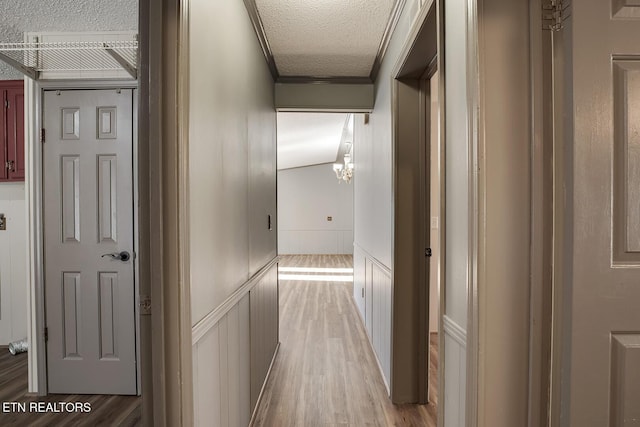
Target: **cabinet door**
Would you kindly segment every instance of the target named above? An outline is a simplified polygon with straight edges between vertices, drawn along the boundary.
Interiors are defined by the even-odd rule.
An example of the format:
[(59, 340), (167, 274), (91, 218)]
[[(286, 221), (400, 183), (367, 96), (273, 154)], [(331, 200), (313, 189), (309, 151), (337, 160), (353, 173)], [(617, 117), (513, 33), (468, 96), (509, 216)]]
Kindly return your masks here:
[(0, 94), (2, 105), (2, 112), (0, 116), (0, 181), (4, 181), (8, 180), (8, 169), (6, 168), (7, 156), (6, 144), (8, 132), (7, 125), (7, 107), (8, 103), (7, 92), (6, 90), (0, 90)]
[(11, 162), (10, 167), (6, 169), (8, 172), (8, 180), (13, 181), (23, 181), (25, 176), (25, 160), (24, 149), (25, 145), (24, 130), (24, 89), (21, 87), (7, 89), (7, 93), (8, 105), (6, 117), (7, 125), (7, 160)]

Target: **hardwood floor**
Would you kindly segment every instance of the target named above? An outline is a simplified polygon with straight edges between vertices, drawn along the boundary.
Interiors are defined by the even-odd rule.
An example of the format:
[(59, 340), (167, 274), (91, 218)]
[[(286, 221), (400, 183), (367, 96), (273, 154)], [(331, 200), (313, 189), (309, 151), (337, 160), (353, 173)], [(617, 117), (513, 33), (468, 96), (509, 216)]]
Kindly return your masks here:
[[(26, 395), (28, 386), (27, 359), (27, 353), (22, 353), (15, 356), (11, 355), (6, 347), (0, 347), (0, 426), (119, 426), (128, 427), (141, 425), (141, 399), (136, 396), (80, 395), (51, 395), (43, 397)], [(41, 413), (28, 411), (32, 402), (52, 403), (59, 408), (59, 402), (73, 403), (74, 402), (89, 403), (91, 407), (91, 412), (59, 413)], [(26, 412), (8, 411), (10, 402), (25, 402)]]
[[(322, 281), (322, 278), (315, 277), (310, 280), (280, 280), (280, 349), (255, 417), (253, 426), (294, 427), (335, 426), (407, 426), (436, 427), (437, 354), (437, 348), (432, 347), (430, 369), (432, 381), (430, 388), (433, 403), (428, 405), (393, 405), (389, 399), (371, 347), (351, 296), (352, 281)], [(280, 267), (343, 268), (352, 268), (352, 258), (348, 256), (285, 256), (280, 263)], [(327, 272), (331, 276), (345, 275), (345, 273)], [(321, 272), (309, 272), (304, 274), (319, 276)], [(437, 334), (430, 338), (437, 344)], [(285, 273), (281, 268), (281, 274), (291, 274), (290, 270)]]

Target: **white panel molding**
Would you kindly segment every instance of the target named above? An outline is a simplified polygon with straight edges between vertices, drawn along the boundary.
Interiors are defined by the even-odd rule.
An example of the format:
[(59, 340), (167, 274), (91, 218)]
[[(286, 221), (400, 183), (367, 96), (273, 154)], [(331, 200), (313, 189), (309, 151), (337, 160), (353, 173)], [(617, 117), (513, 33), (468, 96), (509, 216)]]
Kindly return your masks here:
[(275, 257), (241, 286), (221, 304), (215, 309), (210, 312), (201, 320), (192, 326), (192, 345), (196, 345), (227, 313), (241, 301), (243, 297), (249, 293), (259, 282), (262, 277), (279, 261), (279, 257)]
[(637, 0), (612, 0), (612, 17), (615, 19), (640, 19), (640, 2)]
[(279, 254), (353, 254), (353, 230), (340, 229), (336, 230), (302, 229), (280, 229)]
[(250, 421), (249, 426), (253, 425), (257, 413), (257, 409), (260, 407), (262, 399), (263, 398), (267, 383), (270, 376), (276, 359), (278, 355), (280, 346), (280, 342), (277, 342), (274, 352), (261, 389), (259, 394), (255, 405), (252, 409), (252, 413)]
[(443, 329), (444, 333), (448, 335), (464, 348), (466, 348), (467, 344), (467, 334), (466, 330), (459, 325), (447, 315), (443, 315)]
[[(385, 265), (355, 242), (353, 251), (364, 257), (366, 270), (365, 277), (365, 318), (363, 318), (360, 310), (356, 310), (366, 332), (367, 341), (374, 355), (376, 362), (389, 396), (391, 395), (390, 386), (390, 371), (392, 352), (390, 347), (392, 339), (391, 334), (391, 307), (389, 307), (388, 314), (389, 318), (374, 318), (374, 313), (379, 317), (381, 316), (380, 306), (373, 303), (375, 300), (374, 294), (380, 295), (380, 291), (379, 286), (374, 286), (373, 280), (374, 278), (373, 271), (374, 269), (391, 282), (392, 280), (392, 273), (390, 268)], [(388, 320), (388, 329), (386, 329), (386, 338), (381, 342), (379, 341), (383, 338), (378, 330), (381, 327), (384, 334), (385, 330), (381, 325), (384, 320)], [(381, 357), (386, 357), (389, 369), (389, 376), (385, 373), (385, 369)], [(380, 351), (383, 352), (387, 347), (389, 354), (380, 355), (376, 348), (376, 342), (381, 345)], [(371, 331), (367, 327), (367, 322), (371, 317)], [(352, 294), (352, 300), (357, 309), (357, 304)]]
[(117, 159), (115, 155), (101, 155), (98, 155), (98, 195), (98, 228), (97, 232), (100, 242), (117, 242), (117, 164)]
[(381, 269), (383, 273), (384, 273), (390, 277), (392, 277), (392, 272), (391, 268), (387, 266), (374, 256), (356, 242), (354, 242), (354, 247), (355, 247), (365, 255), (365, 257), (375, 264)]
[(611, 358), (610, 409), (610, 425), (615, 427), (633, 425), (640, 417), (640, 408), (637, 403), (637, 397), (640, 390), (639, 382), (640, 376), (640, 334), (631, 332), (624, 333), (611, 333)]
[(637, 121), (640, 116), (640, 110), (632, 101), (640, 92), (640, 57), (634, 56), (613, 56), (614, 106), (613, 210), (612, 225), (612, 267), (640, 267), (640, 191), (639, 186), (640, 180), (640, 140), (636, 137), (638, 129)]
[[(387, 392), (387, 394), (389, 397), (391, 393), (389, 383), (386, 377), (385, 377), (383, 368), (372, 342), (372, 338), (370, 337), (369, 333), (365, 333), (367, 340), (366, 340), (370, 349), (374, 356), (379, 372), (381, 376)], [(365, 332), (367, 332), (366, 327), (365, 319), (362, 317), (362, 313), (357, 309), (357, 305), (352, 294), (351, 298), (351, 302), (356, 306), (356, 310), (358, 314), (358, 317)]]
[(27, 292), (25, 285), (26, 281), (26, 265), (25, 248), (26, 226), (24, 218), (24, 200), (20, 200), (20, 194), (11, 195), (14, 186), (18, 191), (21, 185), (11, 185), (3, 184), (1, 189), (4, 200), (0, 200), (0, 211), (6, 215), (5, 220), (7, 224), (7, 229), (1, 233), (0, 248), (0, 345), (7, 345), (12, 341), (24, 338), (27, 333), (27, 315), (25, 311)]

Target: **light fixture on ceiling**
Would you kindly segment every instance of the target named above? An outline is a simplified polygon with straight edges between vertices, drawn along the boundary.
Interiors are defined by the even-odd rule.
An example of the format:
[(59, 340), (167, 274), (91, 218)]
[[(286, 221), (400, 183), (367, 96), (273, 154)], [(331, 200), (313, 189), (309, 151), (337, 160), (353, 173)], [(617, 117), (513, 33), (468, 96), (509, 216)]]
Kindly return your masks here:
[(333, 169), (336, 174), (337, 179), (341, 182), (343, 181), (349, 184), (353, 176), (354, 165), (351, 161), (351, 154), (348, 153), (344, 155), (344, 164), (338, 163), (333, 164)]

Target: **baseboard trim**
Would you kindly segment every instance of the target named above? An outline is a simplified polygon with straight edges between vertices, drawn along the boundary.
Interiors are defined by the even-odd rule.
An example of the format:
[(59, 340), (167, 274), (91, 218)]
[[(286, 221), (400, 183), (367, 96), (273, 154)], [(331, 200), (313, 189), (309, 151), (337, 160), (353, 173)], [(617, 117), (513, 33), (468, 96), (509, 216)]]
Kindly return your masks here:
[(451, 337), (459, 344), (465, 348), (467, 344), (467, 332), (459, 325), (448, 316), (444, 314), (443, 319), (443, 329), (445, 334)]
[(220, 305), (209, 313), (201, 320), (192, 327), (192, 345), (196, 344), (235, 306), (247, 295), (265, 274), (273, 268), (278, 262), (280, 257), (276, 256), (250, 278)]
[(263, 398), (267, 383), (270, 378), (273, 366), (274, 366), (276, 358), (279, 352), (280, 342), (278, 342), (275, 350), (264, 381), (255, 406), (252, 411), (252, 413), (249, 424), (249, 427), (253, 426), (257, 412), (258, 408), (259, 408)]

